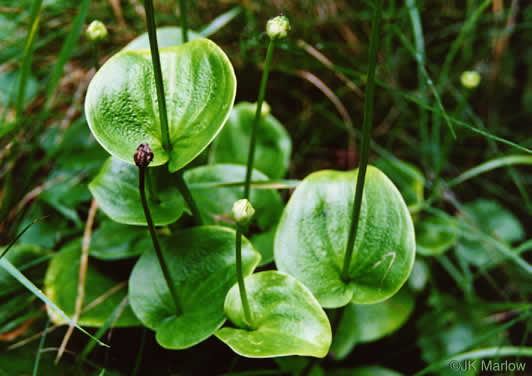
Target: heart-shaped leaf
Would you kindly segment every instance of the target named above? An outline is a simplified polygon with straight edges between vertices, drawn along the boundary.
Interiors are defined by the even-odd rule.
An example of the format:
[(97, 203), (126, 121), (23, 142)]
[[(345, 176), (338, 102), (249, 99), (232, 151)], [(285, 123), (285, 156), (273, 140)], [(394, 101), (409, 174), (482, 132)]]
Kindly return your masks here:
[[(157, 42), (159, 49), (167, 47), (183, 45), (182, 32), (180, 27), (167, 26), (157, 28), (156, 32), (157, 38)], [(127, 44), (122, 50), (137, 50), (148, 49), (150, 48), (148, 32), (145, 32)], [(188, 41), (201, 38), (201, 35), (191, 30), (188, 30)]]
[[(254, 167), (273, 179), (282, 178), (289, 166), (292, 143), (289, 135), (281, 123), (269, 113), (265, 113), (261, 117), (257, 127)], [(234, 107), (225, 126), (213, 143), (212, 159), (216, 163), (232, 163), (245, 165), (247, 162), (252, 126), (255, 118), (256, 104), (247, 102), (241, 102)]]
[[(78, 288), (81, 248), (81, 240), (77, 239), (63, 247), (52, 259), (47, 270), (44, 283), (44, 292), (55, 304), (69, 316), (73, 316), (75, 311), (75, 303), (78, 293)], [(77, 324), (87, 326), (102, 326), (107, 320), (109, 316), (124, 299), (127, 294), (127, 287), (117, 288), (120, 282), (115, 280), (99, 271), (93, 263), (89, 261), (85, 283), (85, 295), (82, 313)], [(117, 320), (114, 325), (119, 327), (140, 325), (138, 321), (128, 304)], [(65, 323), (64, 319), (55, 313), (50, 307), (49, 312), (52, 322), (59, 324)]]
[(96, 74), (89, 85), (85, 102), (85, 110), (88, 123), (95, 137), (106, 150), (114, 156), (133, 165), (133, 155), (140, 143), (147, 142), (154, 153), (152, 167), (170, 162), (168, 168), (173, 173), (187, 164), (205, 149), (222, 128), (232, 108), (236, 90), (236, 80), (232, 65), (222, 50), (210, 40), (200, 38), (179, 46), (160, 48), (160, 55), (166, 102), (171, 150), (164, 150), (150, 50), (127, 50), (119, 52), (106, 62)]
[(92, 234), (90, 249), (90, 255), (96, 258), (104, 260), (114, 260), (138, 256), (146, 249), (153, 247), (152, 242), (147, 229), (122, 224), (108, 220), (104, 220), (97, 229)]
[(267, 271), (254, 274), (245, 279), (245, 283), (254, 325), (252, 329), (246, 328), (243, 310), (241, 303), (238, 285), (233, 286), (227, 295), (225, 303), (225, 311), (228, 317), (237, 328), (225, 327), (215, 332), (216, 336), (228, 345), (237, 353), (243, 356), (257, 358), (295, 355), (323, 357), (327, 354), (331, 343), (331, 329), (327, 316), (309, 290), (301, 283), (291, 276), (275, 271)]
[[(229, 228), (213, 226), (204, 226), (187, 229), (176, 233), (171, 237), (164, 237), (160, 239), (163, 255), (168, 267), (171, 278), (175, 285), (182, 314), (177, 315), (174, 302), (163, 275), (154, 250), (147, 250), (136, 264), (130, 277), (129, 298), (134, 311), (144, 325), (156, 331), (156, 340), (163, 347), (173, 349), (184, 349), (199, 343), (214, 333), (225, 321), (224, 302), (227, 292), (236, 281), (235, 266), (235, 231)], [(260, 255), (251, 245), (247, 239), (243, 237), (242, 249), (243, 275), (249, 275), (260, 261)]]
[(377, 303), (390, 297), (406, 282), (414, 261), (415, 253), (415, 232), (409, 212), (398, 190), (382, 172), (373, 166), (368, 166), (357, 233), (347, 281), (341, 277), (348, 235), (350, 229), (354, 194), (358, 170), (348, 172), (332, 171), (322, 171), (311, 174), (299, 184), (286, 206), (277, 229), (274, 248), (275, 261), (278, 269), (294, 276), (308, 287), (323, 307), (332, 308), (344, 306), (351, 301), (362, 304)]
[[(189, 186), (192, 195), (199, 208), (204, 223), (211, 224), (225, 224), (232, 223), (232, 204), (243, 197), (243, 185), (227, 187), (216, 187), (215, 184), (245, 182), (246, 167), (241, 165), (221, 164), (219, 165), (202, 166), (188, 170), (184, 173), (184, 178)], [(259, 189), (252, 189), (250, 193), (250, 201), (255, 209), (255, 221), (262, 230), (269, 230), (277, 224), (282, 212), (283, 203), (278, 192), (273, 190)], [(252, 181), (267, 181), (267, 177), (256, 169), (252, 174)]]
[[(141, 201), (139, 190), (138, 175), (138, 167), (123, 162), (115, 158), (109, 158), (104, 164), (98, 174), (89, 185), (89, 189), (97, 201), (101, 209), (114, 221), (125, 224), (142, 225), (147, 225), (145, 216)], [(180, 218), (185, 208), (185, 203), (177, 188), (175, 180), (164, 167), (146, 169), (147, 175), (146, 194), (154, 225), (165, 225), (173, 223)]]
[(417, 252), (425, 256), (430, 256), (442, 254), (456, 244), (457, 230), (456, 225), (453, 221), (442, 216), (430, 216), (421, 219), (416, 222), (416, 234)]
[(379, 168), (382, 172), (388, 176), (392, 182), (396, 185), (404, 199), (405, 202), (411, 212), (416, 212), (420, 209), (424, 199), (424, 177), (421, 171), (416, 166), (398, 159), (381, 158), (375, 162), (375, 166)]
[(374, 304), (358, 304), (350, 303), (345, 307), (331, 347), (331, 351), (338, 360), (344, 359), (352, 350), (357, 343), (361, 343), (374, 341), (392, 333), (403, 325), (413, 311), (415, 300), (411, 292), (404, 288), (396, 294), (386, 301)]

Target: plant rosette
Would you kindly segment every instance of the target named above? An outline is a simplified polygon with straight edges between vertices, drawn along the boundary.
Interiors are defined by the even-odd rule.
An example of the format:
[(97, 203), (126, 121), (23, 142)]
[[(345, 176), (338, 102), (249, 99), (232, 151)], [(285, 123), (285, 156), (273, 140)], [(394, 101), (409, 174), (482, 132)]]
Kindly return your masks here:
[(149, 50), (122, 50), (107, 61), (95, 75), (88, 88), (85, 104), (85, 112), (90, 129), (97, 140), (111, 155), (133, 165), (132, 156), (140, 143), (148, 143), (155, 154), (151, 167), (168, 163), (169, 172), (174, 172), (185, 166), (205, 149), (222, 128), (229, 115), (233, 105), (236, 91), (236, 78), (232, 65), (223, 51), (213, 42), (207, 39), (200, 38), (179, 46), (166, 47), (159, 49), (166, 102), (170, 150), (165, 151), (160, 121), (153, 67)]
[(336, 308), (344, 306), (351, 302), (362, 304), (378, 303), (394, 295), (407, 280), (415, 259), (415, 235), (412, 220), (402, 196), (390, 180), (377, 168), (368, 165), (363, 194), (357, 232), (347, 280), (342, 279), (342, 271), (351, 221), (358, 170), (344, 172), (327, 170), (314, 173), (305, 178), (297, 187), (285, 208), (277, 229), (274, 247), (275, 262), (279, 270), (293, 276), (307, 286), (324, 308)]

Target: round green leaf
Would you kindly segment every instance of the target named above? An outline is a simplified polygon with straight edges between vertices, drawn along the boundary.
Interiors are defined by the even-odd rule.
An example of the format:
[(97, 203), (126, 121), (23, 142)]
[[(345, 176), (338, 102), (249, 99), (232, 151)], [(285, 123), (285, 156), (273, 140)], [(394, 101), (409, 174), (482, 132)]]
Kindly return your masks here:
[(153, 247), (152, 242), (147, 229), (122, 224), (109, 220), (105, 220), (100, 225), (97, 230), (93, 232), (91, 240), (90, 251), (90, 255), (96, 258), (104, 260), (113, 260), (139, 256), (144, 250)]
[[(227, 183), (241, 183), (245, 181), (246, 167), (241, 165), (222, 164), (218, 165), (202, 166), (187, 170), (183, 176), (189, 187), (194, 200), (197, 204), (204, 223), (209, 224), (223, 224), (234, 223), (232, 219), (232, 207), (234, 202), (242, 198), (244, 190), (243, 185), (227, 187), (217, 187), (216, 184)], [(251, 189), (249, 199), (255, 209), (254, 219), (260, 228), (265, 231), (270, 229), (276, 225), (281, 215), (283, 204), (278, 192), (274, 190), (258, 189)], [(252, 176), (252, 181), (267, 181), (268, 177), (254, 169)]]
[(503, 256), (486, 240), (484, 234), (488, 234), (505, 243), (509, 244), (521, 240), (525, 237), (525, 232), (520, 222), (511, 212), (504, 208), (496, 202), (484, 199), (479, 199), (472, 202), (465, 204), (463, 208), (464, 214), (460, 218), (479, 230), (463, 233), (457, 243), (456, 251), (460, 257), (462, 257), (470, 263), (479, 267), (485, 267), (495, 265), (499, 263), (503, 260)]
[[(52, 259), (45, 276), (44, 285), (44, 293), (64, 312), (69, 316), (73, 316), (75, 311), (75, 303), (78, 293), (78, 288), (81, 248), (81, 240), (77, 239), (63, 247)], [(128, 293), (125, 287), (112, 292), (120, 282), (115, 280), (99, 271), (93, 263), (89, 261), (85, 283), (85, 294), (83, 307), (85, 308), (98, 299), (100, 302), (89, 309), (82, 310), (78, 324), (84, 326), (102, 326), (107, 320), (109, 316), (124, 299)], [(140, 325), (128, 303), (114, 325), (118, 327), (133, 326)], [(52, 309), (48, 308), (51, 320), (55, 324), (65, 323), (64, 319), (55, 313)], [(102, 296), (111, 292), (111, 294), (102, 299)]]
[[(145, 216), (141, 201), (139, 190), (138, 175), (138, 167), (123, 162), (115, 158), (108, 158), (97, 175), (89, 185), (89, 189), (101, 208), (110, 218), (119, 223), (137, 225), (147, 225)], [(177, 188), (174, 178), (170, 175), (165, 167), (146, 169), (147, 174), (146, 193), (154, 225), (165, 225), (173, 223), (180, 218), (185, 208), (185, 203)], [(153, 196), (150, 191), (157, 192)], [(152, 190), (149, 189), (151, 183)]]
[(107, 61), (95, 75), (88, 88), (85, 104), (85, 110), (88, 123), (95, 137), (106, 150), (114, 156), (133, 165), (133, 155), (140, 143), (147, 142), (155, 154), (151, 166), (161, 165), (169, 162), (169, 171), (175, 172), (187, 164), (205, 149), (222, 128), (232, 108), (236, 90), (236, 80), (232, 65), (222, 50), (212, 41), (200, 38), (179, 46), (160, 48), (160, 54), (168, 116), (171, 151), (163, 149), (163, 144), (151, 56), (149, 50), (127, 50), (119, 52)]
[(382, 158), (375, 161), (375, 166), (379, 168), (383, 173), (387, 175), (398, 188), (408, 207), (411, 212), (416, 212), (420, 209), (424, 199), (424, 177), (421, 171), (416, 166), (398, 159)]
[(305, 178), (295, 190), (284, 211), (277, 229), (274, 247), (275, 261), (278, 269), (294, 276), (308, 287), (323, 307), (332, 308), (344, 306), (351, 301), (362, 304), (377, 303), (390, 297), (406, 282), (412, 267), (415, 255), (415, 232), (409, 212), (398, 190), (382, 172), (373, 166), (368, 166), (365, 182), (357, 234), (347, 282), (341, 278), (348, 235), (351, 224), (352, 208), (358, 170), (344, 172), (327, 170), (314, 173)]
[(225, 327), (217, 331), (215, 335), (233, 349), (236, 353), (247, 357), (258, 358), (295, 355), (323, 357), (327, 354), (331, 343), (331, 329), (327, 316), (309, 290), (301, 283), (291, 276), (275, 271), (266, 271), (254, 274), (245, 279), (245, 283), (254, 323), (254, 328), (250, 330), (246, 328), (244, 315), (239, 292), (238, 285), (233, 286), (227, 295), (225, 303), (225, 311), (228, 317), (237, 328)]
[(452, 247), (456, 244), (457, 230), (455, 222), (442, 216), (429, 216), (416, 222), (416, 234), (417, 252), (423, 255), (428, 256), (438, 255), (443, 253)]
[(394, 332), (404, 324), (413, 311), (415, 300), (412, 294), (407, 289), (403, 288), (396, 294), (386, 301), (374, 304), (358, 304), (350, 303), (345, 308), (342, 316), (331, 347), (331, 351), (334, 355), (336, 359), (341, 360), (347, 357), (357, 343), (371, 342), (377, 340)]
[[(224, 303), (226, 294), (236, 281), (235, 266), (235, 231), (228, 228), (213, 226), (203, 226), (187, 229), (176, 233), (171, 237), (164, 237), (160, 239), (163, 255), (168, 267), (172, 280), (175, 284), (182, 313), (176, 316), (176, 307), (163, 275), (155, 252), (151, 249), (145, 252), (136, 264), (130, 277), (129, 294), (131, 304), (135, 313), (144, 325), (156, 331), (156, 340), (163, 347), (173, 349), (184, 349), (199, 343), (214, 333), (225, 322)], [(242, 249), (243, 275), (249, 275), (260, 261), (260, 255), (251, 245), (247, 239), (243, 237)]]
[[(261, 116), (257, 129), (254, 167), (273, 179), (283, 178), (289, 165), (292, 146), (291, 140), (289, 135), (281, 123), (269, 113)], [(215, 163), (231, 163), (244, 165), (247, 163), (249, 146), (256, 109), (256, 103), (242, 102), (234, 107), (226, 125), (214, 142), (213, 147), (212, 158)]]
[[(167, 26), (168, 27), (161, 27), (157, 28), (156, 32), (157, 38), (157, 42), (159, 49), (167, 47), (176, 46), (183, 44), (182, 36), (182, 32), (180, 27)], [(150, 48), (148, 32), (145, 32), (127, 44), (122, 50), (137, 50), (148, 49)], [(201, 38), (201, 35), (191, 30), (188, 30), (188, 36), (189, 40)]]

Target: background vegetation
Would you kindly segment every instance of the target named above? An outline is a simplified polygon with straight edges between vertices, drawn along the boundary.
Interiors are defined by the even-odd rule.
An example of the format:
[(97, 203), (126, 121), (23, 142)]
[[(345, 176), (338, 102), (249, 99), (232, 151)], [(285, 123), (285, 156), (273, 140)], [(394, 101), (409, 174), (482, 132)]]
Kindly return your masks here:
[[(370, 164), (381, 158), (404, 160), (421, 170), (425, 197), (414, 217), (416, 226), (431, 215), (449, 220), (457, 235), (445, 253), (417, 258), (424, 261), (426, 285), (417, 292), (414, 311), (407, 322), (396, 332), (373, 343), (357, 344), (352, 353), (342, 362), (329, 358), (311, 364), (314, 372), (376, 364), (409, 375), (425, 369), (427, 374), (454, 374), (448, 367), (431, 371), (451, 356), (479, 348), (499, 349), (512, 347), (526, 349), (529, 342), (532, 287), (531, 256), (532, 172), (531, 168), (532, 128), (532, 5), (525, 1), (386, 0), (377, 71), (377, 87)], [(0, 245), (8, 245), (29, 223), (41, 219), (17, 240), (17, 246), (33, 249), (36, 256), (17, 265), (39, 287), (50, 257), (61, 247), (84, 232), (92, 198), (87, 186), (107, 156), (91, 135), (83, 115), (84, 94), (94, 72), (95, 49), (82, 33), (91, 20), (98, 19), (108, 25), (109, 37), (98, 47), (101, 63), (146, 29), (141, 0), (44, 0), (40, 13), (35, 12), (37, 0), (0, 0)], [(254, 1), (200, 0), (189, 3), (188, 18), (191, 29), (218, 28), (211, 38), (223, 48), (234, 65), (238, 81), (237, 101), (255, 102), (267, 43), (264, 27), (268, 18), (284, 13), (292, 22), (290, 37), (278, 43), (266, 97), (273, 114), (285, 125), (293, 141), (293, 153), (286, 179), (301, 179), (317, 169), (347, 170), (358, 166), (358, 135), (361, 131), (372, 1)], [(42, 302), (0, 273), (0, 375), (31, 374), (41, 348), (40, 374), (117, 374), (196, 375), (251, 371), (266, 374), (309, 372), (308, 359), (254, 360), (238, 357), (214, 338), (186, 351), (167, 351), (156, 345), (152, 332), (137, 328), (109, 330), (103, 339), (111, 348), (96, 347), (79, 361), (90, 339), (75, 331), (58, 368), (52, 363), (66, 330), (59, 328), (40, 341), (48, 319)], [(161, 0), (156, 2), (157, 26), (179, 24), (178, 1)], [(114, 281), (127, 280), (133, 261), (97, 264), (103, 270), (112, 271)], [(463, 71), (476, 70), (482, 79), (476, 88), (467, 88), (460, 82)], [(93, 226), (96, 230), (106, 215), (98, 211)], [(460, 174), (480, 166), (488, 166), (464, 176)], [(19, 91), (20, 76), (25, 84), (25, 93)], [(286, 199), (290, 190), (281, 190)]]

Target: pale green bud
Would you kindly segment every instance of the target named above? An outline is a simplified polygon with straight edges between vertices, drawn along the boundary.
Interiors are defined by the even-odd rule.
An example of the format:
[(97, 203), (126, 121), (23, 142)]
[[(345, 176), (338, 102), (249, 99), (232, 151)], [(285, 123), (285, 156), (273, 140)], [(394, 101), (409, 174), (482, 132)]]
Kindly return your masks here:
[(278, 39), (286, 37), (288, 32), (291, 28), (288, 18), (284, 16), (277, 16), (277, 17), (270, 19), (267, 23), (266, 27), (266, 31), (268, 35), (271, 39)]
[(232, 211), (233, 216), (235, 220), (238, 225), (248, 225), (252, 218), (255, 213), (255, 210), (251, 204), (247, 199), (242, 199), (237, 201), (233, 204)]
[(106, 26), (100, 21), (96, 20), (95, 20), (90, 23), (90, 24), (87, 29), (86, 34), (88, 39), (94, 41), (98, 41), (103, 40), (107, 37), (108, 33)]
[(261, 117), (264, 117), (270, 114), (271, 108), (269, 104), (265, 101), (263, 101), (261, 108)]
[(464, 71), (461, 75), (460, 79), (463, 86), (469, 89), (471, 89), (476, 88), (479, 84), (481, 80), (481, 77), (479, 73), (475, 71)]

